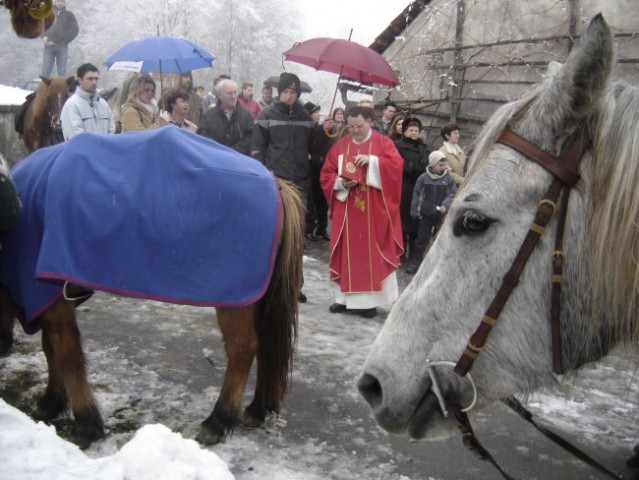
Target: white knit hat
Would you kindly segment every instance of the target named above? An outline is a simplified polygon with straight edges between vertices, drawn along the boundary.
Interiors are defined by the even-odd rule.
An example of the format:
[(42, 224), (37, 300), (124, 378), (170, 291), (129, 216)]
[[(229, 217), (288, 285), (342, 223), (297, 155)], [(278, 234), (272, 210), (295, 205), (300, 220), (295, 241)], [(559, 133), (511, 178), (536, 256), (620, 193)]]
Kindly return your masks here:
[(434, 150), (429, 156), (429, 166), (433, 167), (435, 165), (440, 161), (447, 158), (445, 153), (442, 152), (438, 150)]

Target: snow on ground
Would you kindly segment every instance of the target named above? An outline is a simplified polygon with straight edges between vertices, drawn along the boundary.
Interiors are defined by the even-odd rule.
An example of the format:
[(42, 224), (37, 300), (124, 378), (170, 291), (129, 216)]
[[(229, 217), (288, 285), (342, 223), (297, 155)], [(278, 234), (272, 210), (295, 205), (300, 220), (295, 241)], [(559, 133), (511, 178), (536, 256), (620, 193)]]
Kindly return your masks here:
[(25, 101), (25, 97), (32, 92), (16, 87), (8, 86), (4, 85), (0, 85), (0, 105), (21, 105)]
[[(391, 438), (375, 426), (354, 385), (369, 348), (383, 322), (383, 316), (371, 320), (325, 313), (331, 299), (326, 263), (306, 256), (304, 286), (310, 302), (301, 306), (300, 330), (291, 395), (280, 417), (271, 417), (261, 429), (238, 429), (221, 444), (202, 449), (193, 441), (199, 422), (208, 415), (219, 392), (225, 364), (212, 310), (131, 299), (100, 293), (80, 308), (80, 324), (89, 361), (90, 376), (105, 419), (108, 436), (82, 452), (55, 434), (54, 428), (35, 423), (5, 403), (0, 403), (0, 479), (71, 480), (88, 478), (134, 480), (148, 479), (325, 480), (458, 480), (500, 478), (492, 468), (461, 449), (459, 437), (447, 442), (423, 443)], [(579, 381), (568, 378), (566, 383), (534, 396), (528, 404), (538, 420), (549, 421), (554, 430), (568, 435), (606, 464), (629, 457), (636, 440), (639, 411), (639, 384), (636, 368), (636, 348), (609, 357), (605, 362), (583, 368)], [(503, 442), (506, 450), (494, 452), (510, 472), (525, 460), (525, 479), (593, 479), (600, 478), (573, 459), (554, 458), (530, 442), (530, 435), (519, 421), (514, 428), (502, 424), (503, 409), (477, 415), (474, 428), (487, 447)], [(45, 385), (46, 365), (37, 337), (28, 337), (17, 330), (16, 347), (10, 356), (0, 359), (0, 396), (28, 411)], [(61, 437), (68, 435), (68, 419), (55, 422)], [(247, 387), (245, 405), (250, 399), (251, 385)], [(6, 386), (17, 379), (21, 388)], [(543, 468), (558, 475), (548, 476)]]

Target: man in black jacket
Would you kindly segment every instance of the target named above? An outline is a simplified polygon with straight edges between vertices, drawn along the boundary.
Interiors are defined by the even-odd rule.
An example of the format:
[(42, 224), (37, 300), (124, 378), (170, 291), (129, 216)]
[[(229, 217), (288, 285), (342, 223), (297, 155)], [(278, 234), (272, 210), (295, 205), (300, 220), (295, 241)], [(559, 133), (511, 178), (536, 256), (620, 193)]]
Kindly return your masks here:
[(262, 163), (278, 177), (293, 182), (307, 197), (311, 184), (311, 166), (308, 153), (318, 151), (318, 142), (322, 140), (323, 133), (318, 125), (303, 108), (302, 104), (298, 101), (301, 90), (300, 81), (296, 75), (284, 71), (280, 76), (277, 100), (259, 112), (255, 122), (251, 147), (251, 155)]
[(74, 15), (66, 9), (66, 4), (65, 0), (55, 0), (54, 4), (56, 16), (56, 19), (53, 25), (43, 33), (42, 38), (44, 45), (42, 65), (42, 77), (49, 78), (52, 72), (54, 63), (56, 64), (58, 75), (64, 77), (66, 73), (68, 54), (68, 44), (75, 39), (79, 32), (78, 24)]
[[(285, 72), (280, 75), (278, 87), (278, 99), (260, 111), (255, 121), (251, 147), (251, 156), (260, 161), (279, 178), (293, 182), (303, 194), (305, 203), (310, 194), (312, 173), (309, 155), (320, 152), (326, 140), (321, 127), (311, 119), (298, 100), (301, 89), (300, 79), (292, 73)], [(313, 232), (314, 225), (307, 224), (307, 234)], [(306, 297), (300, 291), (300, 301), (306, 301)]]
[(249, 155), (254, 124), (254, 120), (250, 113), (239, 104), (237, 83), (230, 79), (223, 79), (216, 84), (216, 95), (218, 99), (215, 106), (206, 110), (202, 117), (197, 133), (212, 139), (241, 153)]

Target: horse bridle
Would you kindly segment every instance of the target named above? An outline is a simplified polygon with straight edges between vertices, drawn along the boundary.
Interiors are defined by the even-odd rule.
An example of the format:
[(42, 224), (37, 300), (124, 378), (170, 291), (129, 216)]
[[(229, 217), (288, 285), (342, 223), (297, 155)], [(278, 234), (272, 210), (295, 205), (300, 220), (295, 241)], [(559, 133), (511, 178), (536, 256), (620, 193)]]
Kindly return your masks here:
[[(56, 116), (51, 112), (55, 109), (53, 105), (49, 105), (48, 112), (49, 127), (53, 138), (55, 143), (60, 143), (64, 140), (62, 128), (62, 124), (60, 114)], [(57, 107), (56, 111), (61, 112), (64, 103), (62, 100), (62, 96), (59, 92), (57, 95)]]
[(455, 373), (463, 377), (469, 372), (476, 358), (483, 348), (491, 331), (511, 294), (517, 286), (521, 274), (546, 227), (558, 209), (557, 204), (561, 193), (562, 198), (555, 241), (555, 247), (552, 258), (551, 326), (553, 371), (558, 374), (564, 373), (561, 354), (560, 302), (563, 265), (566, 257), (563, 248), (563, 237), (570, 191), (579, 181), (578, 167), (589, 142), (584, 130), (574, 135), (560, 155), (556, 157), (544, 151), (509, 129), (504, 129), (496, 142), (510, 147), (541, 166), (553, 175), (553, 180), (538, 205), (535, 217), (523, 242), (510, 268), (503, 278), (502, 283), (493, 300), (486, 311), (479, 326), (472, 335), (464, 352), (454, 368)]
[(468, 381), (472, 389), (473, 397), (469, 405), (454, 407), (463, 415), (472, 409), (477, 399), (477, 388), (469, 371), (478, 355), (484, 347), (490, 332), (495, 324), (509, 297), (516, 287), (523, 270), (546, 227), (557, 210), (557, 202), (562, 190), (563, 195), (552, 260), (551, 328), (553, 369), (555, 373), (563, 373), (561, 353), (560, 301), (563, 266), (566, 257), (563, 251), (563, 236), (570, 190), (579, 180), (578, 168), (589, 141), (584, 131), (574, 135), (558, 157), (549, 154), (506, 127), (495, 141), (515, 150), (541, 166), (553, 175), (553, 180), (538, 205), (535, 217), (523, 242), (507, 273), (503, 277), (501, 286), (485, 313), (480, 324), (471, 337), (464, 352), (456, 363), (443, 360), (436, 361), (426, 360), (433, 393), (437, 399), (442, 414), (448, 418), (450, 408), (446, 403), (434, 367), (453, 367), (455, 373)]
[[(552, 285), (550, 315), (553, 371), (558, 374), (564, 373), (561, 353), (560, 303), (563, 266), (566, 256), (563, 250), (563, 239), (570, 192), (580, 179), (578, 172), (579, 164), (590, 142), (584, 130), (574, 135), (558, 157), (549, 154), (506, 127), (495, 142), (512, 148), (553, 174), (553, 180), (538, 205), (534, 220), (510, 268), (503, 278), (501, 286), (485, 313), (479, 326), (472, 335), (464, 352), (456, 363), (444, 361), (426, 362), (433, 392), (445, 417), (451, 416), (457, 421), (465, 445), (496, 467), (506, 480), (513, 479), (499, 465), (492, 456), (480, 443), (475, 436), (466, 413), (473, 407), (477, 399), (477, 388), (469, 372), (477, 356), (483, 349), (490, 333), (511, 294), (517, 286), (521, 274), (546, 227), (558, 209), (557, 205), (560, 194), (561, 200), (552, 261)], [(451, 366), (460, 377), (468, 379), (473, 391), (473, 398), (469, 406), (447, 405), (434, 367)], [(503, 402), (550, 439), (597, 470), (614, 479), (621, 478), (558, 435), (535, 422), (530, 414), (515, 397), (508, 397)]]
[(570, 190), (579, 180), (578, 168), (589, 141), (584, 131), (574, 135), (558, 157), (551, 155), (506, 127), (495, 142), (511, 148), (543, 167), (553, 175), (553, 180), (538, 205), (535, 217), (519, 250), (508, 271), (504, 276), (500, 287), (484, 315), (480, 324), (470, 338), (464, 352), (456, 363), (445, 361), (427, 362), (430, 379), (441, 410), (444, 416), (448, 416), (448, 409), (433, 367), (440, 366), (452, 366), (456, 374), (467, 379), (472, 387), (473, 398), (470, 404), (463, 408), (458, 406), (459, 411), (464, 414), (473, 407), (477, 399), (477, 388), (469, 372), (477, 356), (483, 349), (490, 333), (511, 294), (517, 286), (522, 272), (546, 227), (556, 212), (559, 195), (563, 192), (552, 260), (551, 329), (553, 371), (558, 374), (563, 373), (561, 351), (560, 302), (563, 265), (566, 257), (563, 251), (563, 238)]

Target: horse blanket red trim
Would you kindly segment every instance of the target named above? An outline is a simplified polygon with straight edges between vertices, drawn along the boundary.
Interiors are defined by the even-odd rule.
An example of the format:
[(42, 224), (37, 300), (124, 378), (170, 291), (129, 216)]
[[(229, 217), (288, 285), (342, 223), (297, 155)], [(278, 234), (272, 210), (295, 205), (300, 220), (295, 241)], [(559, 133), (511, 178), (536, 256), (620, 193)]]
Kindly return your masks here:
[(16, 227), (4, 238), (0, 261), (0, 278), (23, 311), (22, 325), (29, 334), (40, 327), (34, 320), (61, 295), (64, 282), (124, 295), (173, 303), (207, 306), (241, 306), (253, 303), (263, 296), (270, 281), (277, 248), (281, 207), (276, 179), (257, 161), (191, 132), (171, 126), (151, 131), (113, 135), (81, 134), (67, 142), (37, 151), (14, 167), (11, 175), (23, 204)]

